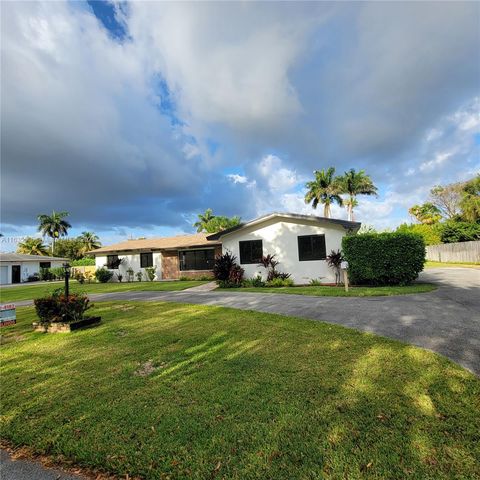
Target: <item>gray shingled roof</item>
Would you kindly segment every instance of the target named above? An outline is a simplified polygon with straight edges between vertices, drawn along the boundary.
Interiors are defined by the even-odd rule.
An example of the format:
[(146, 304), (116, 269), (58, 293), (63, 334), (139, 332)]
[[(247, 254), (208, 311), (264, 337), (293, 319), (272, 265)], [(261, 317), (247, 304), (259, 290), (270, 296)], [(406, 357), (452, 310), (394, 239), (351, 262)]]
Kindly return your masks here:
[(0, 262), (18, 262), (41, 261), (69, 261), (68, 258), (55, 257), (47, 256), (33, 255), (13, 253), (0, 253)]
[(270, 218), (279, 217), (304, 220), (309, 221), (316, 221), (324, 223), (330, 223), (339, 225), (346, 229), (355, 231), (359, 229), (362, 223), (358, 222), (354, 222), (340, 219), (336, 219), (316, 216), (291, 213), (274, 212), (245, 223), (240, 224), (236, 226), (211, 235), (207, 236), (207, 240), (217, 240), (225, 235), (235, 231), (261, 222)]

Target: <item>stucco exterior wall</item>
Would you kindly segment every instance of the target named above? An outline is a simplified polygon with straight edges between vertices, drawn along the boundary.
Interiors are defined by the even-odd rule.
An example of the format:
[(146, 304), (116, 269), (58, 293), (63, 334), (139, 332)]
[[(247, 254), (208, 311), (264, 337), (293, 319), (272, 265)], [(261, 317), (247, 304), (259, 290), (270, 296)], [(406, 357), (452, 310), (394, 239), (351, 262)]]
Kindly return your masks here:
[[(27, 282), (29, 276), (40, 273), (40, 261), (19, 261), (17, 262), (1, 262), (0, 265), (3, 271), (0, 277), (0, 284), (8, 284), (12, 283), (12, 265), (20, 265), (21, 269), (21, 273), (20, 276), (21, 282)], [(55, 261), (45, 260), (51, 262), (51, 268), (61, 267), (63, 265), (63, 261)]]
[[(323, 225), (313, 221), (311, 222), (284, 219), (280, 220), (273, 218), (261, 224), (222, 236), (222, 244), (223, 252), (230, 251), (237, 257), (237, 262), (240, 263), (239, 242), (247, 240), (263, 240), (263, 255), (276, 254), (276, 259), (280, 262), (277, 268), (280, 271), (290, 273), (293, 281), (297, 284), (307, 284), (313, 278), (319, 279), (324, 283), (331, 283), (335, 281), (335, 272), (329, 268), (325, 260), (299, 261), (298, 242), (297, 237), (301, 235), (310, 235), (325, 234), (327, 256), (333, 250), (341, 249), (342, 238), (348, 232), (340, 225), (333, 225), (327, 222)], [(266, 269), (255, 264), (240, 264), (245, 271), (245, 277), (250, 278), (258, 274), (266, 278)]]
[[(113, 270), (114, 275), (111, 281), (118, 281), (117, 273), (123, 275), (122, 281), (127, 281), (127, 269), (132, 268), (134, 272), (134, 281), (137, 281), (136, 273), (140, 271), (143, 273), (143, 280), (147, 280), (145, 269), (140, 267), (140, 251), (136, 252), (118, 253), (118, 259), (124, 259), (124, 263), (120, 265), (119, 269)], [(162, 256), (161, 252), (152, 252), (153, 261), (153, 265), (156, 275), (155, 280), (162, 280)], [(107, 255), (95, 256), (95, 265), (97, 269), (100, 268), (105, 267), (107, 262)]]

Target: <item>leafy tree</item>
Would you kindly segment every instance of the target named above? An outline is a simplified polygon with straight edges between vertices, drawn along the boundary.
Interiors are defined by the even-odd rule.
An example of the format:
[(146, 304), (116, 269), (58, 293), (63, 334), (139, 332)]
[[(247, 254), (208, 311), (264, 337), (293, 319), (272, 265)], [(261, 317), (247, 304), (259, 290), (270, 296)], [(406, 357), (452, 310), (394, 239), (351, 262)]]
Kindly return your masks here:
[(47, 246), (45, 246), (41, 238), (26, 237), (22, 242), (18, 244), (17, 249), (17, 253), (23, 254), (44, 256), (48, 255)]
[(470, 241), (480, 240), (480, 224), (471, 222), (452, 221), (454, 220), (441, 224), (441, 230), (440, 232), (442, 243), (452, 243)]
[(199, 214), (198, 216), (199, 220), (193, 225), (197, 228), (197, 232), (215, 233), (219, 231), (239, 225), (241, 221), (241, 218), (237, 216), (232, 217), (220, 216), (215, 216), (211, 209), (207, 209), (204, 214)]
[(350, 221), (354, 221), (353, 209), (359, 204), (355, 197), (358, 195), (377, 195), (377, 189), (370, 177), (366, 174), (364, 170), (357, 171), (352, 168), (341, 177), (340, 177), (339, 182), (341, 186), (341, 193), (347, 194), (348, 198), (343, 202), (347, 209), (348, 214), (348, 218)]
[(194, 227), (196, 227), (198, 233), (205, 231), (207, 231), (206, 229), (208, 225), (215, 217), (213, 213), (212, 209), (208, 208), (203, 214), (198, 214), (198, 221), (194, 223)]
[(72, 260), (76, 260), (80, 259), (84, 257), (84, 245), (82, 241), (78, 238), (72, 238), (70, 239), (60, 239), (56, 241), (53, 253), (54, 253), (54, 256), (70, 258)]
[(465, 183), (462, 190), (462, 197), (460, 202), (460, 206), (462, 211), (462, 218), (469, 222), (476, 222), (480, 221), (480, 175), (478, 175), (475, 178)]
[(431, 225), (436, 223), (441, 220), (441, 215), (440, 211), (436, 206), (429, 202), (427, 202), (421, 205), (415, 205), (409, 209), (409, 213), (418, 220), (421, 224)]
[(443, 217), (449, 219), (453, 219), (457, 217), (460, 212), (460, 202), (462, 197), (463, 183), (454, 183), (445, 186), (437, 185), (430, 190), (430, 203), (437, 207)]
[(331, 207), (332, 203), (336, 203), (340, 206), (343, 206), (343, 201), (340, 195), (342, 188), (341, 182), (338, 177), (335, 177), (335, 168), (330, 166), (327, 170), (323, 169), (319, 171), (318, 170), (314, 170), (315, 180), (306, 183), (307, 192), (304, 199), (306, 204), (312, 203), (313, 208), (316, 209), (319, 203), (324, 204), (324, 217), (330, 218), (331, 212)]
[(41, 231), (42, 235), (50, 237), (52, 240), (52, 254), (55, 249), (55, 243), (57, 239), (68, 234), (68, 230), (72, 226), (64, 219), (70, 214), (67, 212), (57, 212), (53, 211), (51, 215), (43, 214), (38, 215), (39, 226), (37, 230)]
[(91, 232), (85, 231), (77, 238), (83, 243), (84, 250), (84, 254), (85, 253), (98, 248), (101, 246), (101, 241), (100, 243), (99, 238), (95, 233)]
[(409, 224), (404, 223), (399, 226), (396, 230), (396, 232), (405, 233), (412, 233), (417, 234), (422, 236), (426, 245), (434, 245), (442, 243), (441, 232), (442, 224), (437, 223), (432, 225), (422, 224)]

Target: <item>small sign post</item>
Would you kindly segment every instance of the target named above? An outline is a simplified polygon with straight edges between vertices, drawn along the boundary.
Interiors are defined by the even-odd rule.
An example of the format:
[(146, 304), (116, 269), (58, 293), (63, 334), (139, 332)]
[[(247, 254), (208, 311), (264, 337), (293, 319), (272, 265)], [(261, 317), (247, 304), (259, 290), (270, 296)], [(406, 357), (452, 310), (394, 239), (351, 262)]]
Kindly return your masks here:
[(341, 264), (341, 268), (343, 271), (344, 279), (344, 283), (345, 291), (348, 292), (349, 290), (348, 271), (348, 262), (344, 261), (342, 261)]
[(0, 327), (2, 327), (16, 324), (16, 308), (15, 304), (2, 304), (0, 307)]

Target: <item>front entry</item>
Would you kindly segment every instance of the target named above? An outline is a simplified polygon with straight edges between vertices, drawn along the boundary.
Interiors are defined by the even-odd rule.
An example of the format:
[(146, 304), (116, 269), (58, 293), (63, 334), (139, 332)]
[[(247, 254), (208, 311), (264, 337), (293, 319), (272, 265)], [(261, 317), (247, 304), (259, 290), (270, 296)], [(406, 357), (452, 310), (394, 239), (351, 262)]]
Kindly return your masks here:
[(21, 279), (21, 266), (19, 265), (12, 265), (12, 283), (20, 283)]

